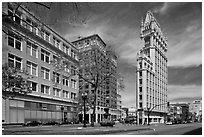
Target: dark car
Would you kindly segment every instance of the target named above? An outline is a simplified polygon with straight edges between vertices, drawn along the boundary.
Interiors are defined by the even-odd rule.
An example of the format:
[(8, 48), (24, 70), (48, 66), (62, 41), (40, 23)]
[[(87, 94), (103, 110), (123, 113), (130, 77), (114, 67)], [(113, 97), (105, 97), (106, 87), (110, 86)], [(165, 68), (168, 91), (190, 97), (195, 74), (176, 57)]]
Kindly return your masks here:
[(59, 125), (60, 123), (56, 121), (49, 121), (45, 123), (43, 124), (45, 125)]
[(24, 122), (23, 126), (38, 126), (43, 124), (39, 121), (29, 121), (25, 123)]
[(104, 120), (100, 122), (100, 125), (103, 126), (112, 126), (112, 128), (115, 124), (115, 122), (111, 120)]
[(132, 124), (136, 123), (136, 117), (134, 116), (129, 116), (125, 118), (124, 121), (126, 123)]

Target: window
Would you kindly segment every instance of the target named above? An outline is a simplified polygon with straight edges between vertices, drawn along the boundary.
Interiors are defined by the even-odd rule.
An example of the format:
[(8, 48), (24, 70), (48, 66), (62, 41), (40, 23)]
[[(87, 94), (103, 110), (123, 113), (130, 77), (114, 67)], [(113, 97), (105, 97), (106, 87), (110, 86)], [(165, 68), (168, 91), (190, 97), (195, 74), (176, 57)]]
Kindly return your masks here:
[(31, 86), (32, 90), (33, 91), (37, 92), (37, 83), (29, 81), (27, 81), (27, 82), (30, 88)]
[(71, 74), (76, 75), (76, 67), (75, 66), (71, 66)]
[(65, 65), (64, 70), (65, 72), (69, 73), (70, 71), (70, 69), (68, 65)]
[(69, 81), (67, 77), (63, 77), (63, 85), (68, 86), (69, 86)]
[(59, 59), (57, 56), (53, 55), (53, 58), (54, 62), (57, 62)]
[(75, 54), (74, 50), (71, 49), (71, 57), (74, 58), (75, 58)]
[(18, 35), (10, 31), (8, 33), (8, 45), (16, 49), (21, 50), (21, 37)]
[(139, 95), (139, 99), (142, 100), (142, 95)]
[(63, 97), (65, 98), (69, 98), (69, 92), (64, 90), (63, 91)]
[(41, 50), (41, 60), (45, 62), (49, 63), (50, 59), (50, 53), (42, 49)]
[(139, 107), (142, 108), (142, 103), (139, 103)]
[(71, 92), (71, 99), (76, 99), (76, 93)]
[(54, 88), (53, 89), (53, 95), (56, 96), (60, 97), (60, 89)]
[(49, 89), (50, 91), (50, 87), (45, 85), (41, 85), (41, 93), (46, 94), (50, 94)]
[(76, 80), (72, 79), (71, 80), (71, 87), (76, 89), (77, 87)]
[(37, 76), (37, 65), (28, 61), (27, 60), (27, 65), (26, 65), (28, 73), (31, 75)]
[(37, 49), (38, 47), (34, 44), (28, 41), (27, 40), (26, 53), (36, 58), (38, 57)]
[(59, 48), (59, 45), (60, 41), (53, 37), (53, 43), (55, 47)]
[(50, 42), (50, 40), (49, 33), (45, 32), (44, 33), (44, 40), (47, 40), (45, 41)]
[(142, 76), (142, 71), (140, 71), (139, 74), (139, 76)]
[(142, 63), (140, 61), (139, 66), (141, 69), (142, 67)]
[(26, 22), (25, 27), (32, 32), (32, 23), (31, 19), (27, 18), (26, 17)]
[(9, 67), (14, 67), (18, 69), (21, 69), (22, 65), (22, 59), (16, 56), (9, 53), (8, 56), (8, 63)]
[(19, 11), (15, 11), (15, 15), (13, 17), (14, 11), (13, 7), (10, 6), (12, 5), (8, 5), (8, 15), (12, 15), (14, 21), (18, 23), (19, 24), (21, 24), (21, 13)]
[(63, 43), (62, 49), (63, 51), (69, 55), (70, 55), (69, 48), (69, 47), (64, 44)]
[(139, 79), (139, 83), (142, 84), (142, 79)]
[(50, 70), (43, 67), (41, 67), (41, 77), (45, 79), (48, 79), (49, 81), (50, 77), (49, 74), (50, 76)]
[(55, 83), (60, 83), (60, 74), (59, 74), (55, 72), (53, 72), (53, 78)]

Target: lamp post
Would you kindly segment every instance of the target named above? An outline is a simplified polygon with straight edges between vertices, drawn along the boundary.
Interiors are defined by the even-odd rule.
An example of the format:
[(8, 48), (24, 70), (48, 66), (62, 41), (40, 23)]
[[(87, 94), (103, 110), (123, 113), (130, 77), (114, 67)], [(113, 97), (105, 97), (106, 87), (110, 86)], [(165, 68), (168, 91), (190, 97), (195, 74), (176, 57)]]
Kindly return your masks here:
[(62, 116), (62, 124), (64, 121), (63, 115), (64, 107), (64, 106), (61, 106)]
[(87, 127), (86, 124), (85, 118), (86, 110), (86, 105), (85, 105), (87, 97), (87, 93), (85, 92), (83, 93), (82, 94), (82, 98), (84, 102), (84, 123), (83, 127)]

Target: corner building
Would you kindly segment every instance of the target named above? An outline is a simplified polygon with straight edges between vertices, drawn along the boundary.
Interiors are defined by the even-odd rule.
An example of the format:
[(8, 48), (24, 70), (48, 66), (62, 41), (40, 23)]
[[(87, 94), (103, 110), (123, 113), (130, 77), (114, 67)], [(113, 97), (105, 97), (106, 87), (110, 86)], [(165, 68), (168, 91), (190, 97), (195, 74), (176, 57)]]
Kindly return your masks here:
[[(78, 100), (77, 102), (78, 90), (78, 78), (76, 77), (69, 78), (63, 75), (64, 74), (73, 71), (77, 68), (78, 60), (78, 50), (71, 44), (50, 27), (45, 24), (26, 8), (21, 4), (15, 12), (17, 5), (14, 3), (3, 3), (2, 18), (2, 64), (6, 63), (10, 66), (20, 69), (25, 69), (29, 73), (30, 79), (28, 79), (28, 83), (32, 88), (32, 93), (24, 96), (17, 95), (13, 98), (2, 98), (2, 123), (7, 124), (20, 124), (33, 120), (42, 122), (55, 121), (61, 122), (64, 121), (74, 121), (77, 117), (77, 108)], [(64, 57), (71, 62), (63, 71), (64, 73), (57, 71), (50, 62), (58, 58), (58, 54)]]
[(161, 28), (159, 24), (153, 15), (150, 11), (148, 11), (145, 20), (141, 22), (141, 38), (144, 42), (144, 45), (137, 56), (136, 79), (136, 105), (138, 109), (137, 120), (139, 124), (148, 124), (147, 112), (147, 108), (153, 111), (150, 113), (150, 123), (164, 123), (167, 112), (167, 75), (168, 77), (167, 70), (167, 38), (162, 34)]

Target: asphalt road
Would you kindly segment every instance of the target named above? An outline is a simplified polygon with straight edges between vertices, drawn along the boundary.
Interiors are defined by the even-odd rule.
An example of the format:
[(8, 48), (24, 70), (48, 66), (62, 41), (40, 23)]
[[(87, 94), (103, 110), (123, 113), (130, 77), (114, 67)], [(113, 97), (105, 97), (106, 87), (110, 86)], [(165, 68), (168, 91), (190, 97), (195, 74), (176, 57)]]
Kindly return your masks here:
[(153, 127), (152, 126), (153, 130), (139, 131), (134, 131), (126, 132), (114, 133), (110, 135), (202, 135), (202, 123), (191, 123), (187, 124), (183, 124), (167, 125), (160, 125)]
[(146, 125), (126, 125), (118, 124), (113, 127), (103, 127), (99, 126), (83, 128), (82, 125), (76, 125), (56, 126), (47, 126), (27, 127), (6, 127), (2, 130), (3, 135), (100, 135), (104, 134), (113, 135), (181, 135), (185, 134), (190, 135), (201, 135), (202, 133), (202, 124), (200, 123), (192, 123), (188, 124), (168, 125), (163, 124), (151, 125), (150, 126)]

